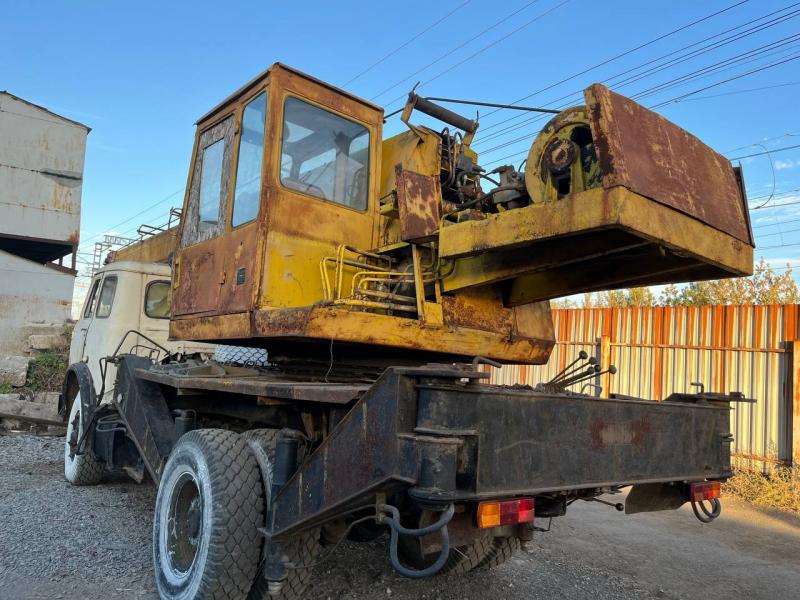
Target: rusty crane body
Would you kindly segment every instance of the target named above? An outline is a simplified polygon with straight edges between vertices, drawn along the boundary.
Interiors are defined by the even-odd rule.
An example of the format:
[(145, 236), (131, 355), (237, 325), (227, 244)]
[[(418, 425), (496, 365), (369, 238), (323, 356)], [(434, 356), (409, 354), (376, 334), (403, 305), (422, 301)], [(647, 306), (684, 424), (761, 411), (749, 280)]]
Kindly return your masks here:
[[(175, 339), (266, 348), (269, 363), (232, 365), (172, 354), (138, 331), (134, 348), (123, 352), (124, 339), (99, 364), (116, 366), (115, 386), (97, 392), (83, 361), (70, 367), (62, 396), (64, 415), (69, 415), (65, 468), (71, 482), (95, 484), (104, 468), (121, 468), (158, 482), (153, 547), (157, 586), (163, 598), (250, 597), (301, 598), (321, 545), (347, 537), (364, 541), (389, 530), (390, 561), (399, 572), (414, 577), (497, 565), (534, 536), (534, 519), (563, 516), (569, 504), (632, 487), (625, 503), (627, 512), (663, 510), (691, 502), (699, 519), (709, 522), (719, 515), (719, 483), (730, 475), (730, 402), (747, 400), (734, 393), (675, 394), (662, 402), (597, 393), (599, 376), (617, 369), (580, 355), (553, 380), (531, 388), (486, 385), (485, 363), (546, 364), (555, 343), (549, 300), (589, 291), (748, 275), (753, 271), (753, 241), (741, 172), (697, 138), (649, 110), (597, 83), (585, 89), (585, 104), (558, 113), (540, 130), (523, 165), (485, 169), (472, 145), (479, 124), (411, 92), (401, 117), (408, 130), (383, 140), (383, 108), (282, 64), (276, 64), (199, 119), (179, 229), (118, 253), (127, 261), (169, 254), (172, 265), (170, 336)], [(418, 112), (448, 125), (442, 131), (413, 123)]]

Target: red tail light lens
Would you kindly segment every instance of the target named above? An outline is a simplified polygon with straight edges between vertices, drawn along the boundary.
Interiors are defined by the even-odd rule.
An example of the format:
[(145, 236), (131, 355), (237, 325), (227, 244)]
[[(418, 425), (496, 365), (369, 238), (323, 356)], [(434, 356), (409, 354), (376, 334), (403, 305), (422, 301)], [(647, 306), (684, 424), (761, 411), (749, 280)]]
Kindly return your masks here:
[(477, 516), (478, 528), (491, 528), (500, 526), (531, 522), (534, 521), (535, 504), (533, 498), (518, 499), (503, 501), (492, 501), (482, 502), (478, 505)]
[(686, 495), (687, 499), (693, 502), (697, 502), (719, 498), (721, 494), (721, 486), (719, 481), (712, 481), (710, 482), (692, 483), (687, 486), (686, 491)]

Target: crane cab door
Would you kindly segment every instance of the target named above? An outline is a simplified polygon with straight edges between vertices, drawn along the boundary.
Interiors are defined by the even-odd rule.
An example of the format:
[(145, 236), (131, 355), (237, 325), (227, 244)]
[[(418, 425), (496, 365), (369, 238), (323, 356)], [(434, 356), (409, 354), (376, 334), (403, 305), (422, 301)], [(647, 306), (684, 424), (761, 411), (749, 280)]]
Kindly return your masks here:
[(174, 266), (172, 311), (174, 317), (219, 315), (249, 310), (253, 300), (253, 283), (256, 279), (259, 216), (262, 208), (262, 177), (264, 166), (264, 141), (268, 90), (262, 86), (241, 99), (227, 114), (223, 113), (202, 130), (197, 138), (178, 251)]
[(380, 162), (380, 141), (383, 115), (379, 108), (286, 67), (273, 68), (268, 143), (273, 160), (267, 171), (266, 188), (269, 216), (264, 253), (264, 269), (258, 303), (260, 308), (277, 308), (307, 306), (325, 300), (320, 272), (321, 261), (335, 254), (338, 246), (343, 244), (364, 250), (373, 249), (377, 238), (378, 190), (377, 166)]
[(224, 231), (233, 147), (234, 127), (234, 117), (231, 113), (201, 133), (197, 139), (194, 155), (194, 162), (187, 197), (179, 243), (179, 250), (174, 267), (173, 286), (173, 312), (174, 316), (214, 314), (218, 311), (221, 286), (224, 282), (224, 256), (219, 250), (219, 238)]

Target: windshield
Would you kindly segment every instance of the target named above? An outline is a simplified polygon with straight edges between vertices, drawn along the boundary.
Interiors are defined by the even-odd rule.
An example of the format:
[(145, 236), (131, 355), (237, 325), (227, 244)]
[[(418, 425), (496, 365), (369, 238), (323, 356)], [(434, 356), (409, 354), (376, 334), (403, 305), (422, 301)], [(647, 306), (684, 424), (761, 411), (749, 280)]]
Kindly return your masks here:
[(369, 164), (369, 132), (364, 126), (307, 103), (291, 96), (285, 104), (281, 164), (281, 182), (287, 188), (363, 211), (367, 205), (368, 170)]

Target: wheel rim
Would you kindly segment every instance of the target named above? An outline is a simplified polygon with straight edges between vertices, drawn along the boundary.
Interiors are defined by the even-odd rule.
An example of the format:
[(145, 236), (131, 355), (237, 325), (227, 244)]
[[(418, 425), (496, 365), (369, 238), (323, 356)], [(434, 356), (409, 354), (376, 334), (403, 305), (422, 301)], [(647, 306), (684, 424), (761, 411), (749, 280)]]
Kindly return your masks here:
[(81, 430), (80, 423), (80, 418), (81, 414), (80, 405), (81, 400), (79, 391), (73, 400), (73, 408), (70, 412), (71, 420), (68, 421), (67, 426), (65, 449), (65, 460), (70, 463), (76, 459), (76, 452)]
[(162, 550), (172, 576), (176, 579), (186, 579), (196, 559), (203, 534), (203, 501), (198, 483), (193, 474), (188, 472), (183, 472), (175, 479), (169, 494), (169, 508), (162, 538)]

